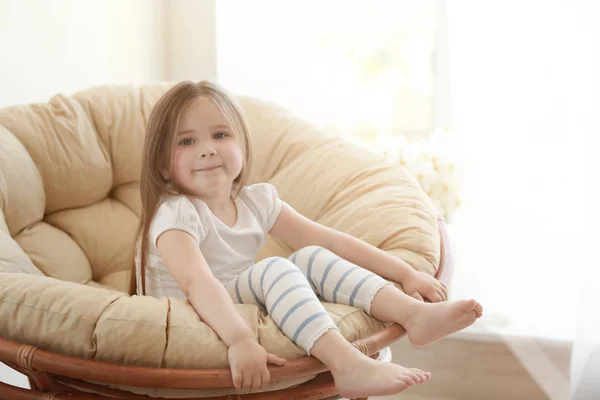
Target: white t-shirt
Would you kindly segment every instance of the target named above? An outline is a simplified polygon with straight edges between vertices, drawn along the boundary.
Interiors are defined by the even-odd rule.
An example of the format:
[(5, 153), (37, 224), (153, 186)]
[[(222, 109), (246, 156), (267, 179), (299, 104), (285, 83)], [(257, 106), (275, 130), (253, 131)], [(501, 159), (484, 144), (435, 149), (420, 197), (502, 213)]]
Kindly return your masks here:
[[(197, 242), (214, 276), (225, 285), (252, 265), (259, 250), (263, 245), (270, 230), (279, 215), (282, 203), (274, 186), (264, 183), (247, 186), (235, 200), (237, 211), (237, 221), (233, 227), (229, 227), (217, 218), (204, 201), (182, 195), (168, 197), (163, 200), (151, 224), (149, 234), (149, 254), (146, 267), (146, 295), (157, 297), (163, 296), (181, 298), (186, 298), (162, 260), (156, 246), (156, 241), (161, 233), (171, 229), (178, 229), (189, 233)], [(140, 264), (136, 256), (136, 272), (138, 284), (138, 295), (141, 291)]]

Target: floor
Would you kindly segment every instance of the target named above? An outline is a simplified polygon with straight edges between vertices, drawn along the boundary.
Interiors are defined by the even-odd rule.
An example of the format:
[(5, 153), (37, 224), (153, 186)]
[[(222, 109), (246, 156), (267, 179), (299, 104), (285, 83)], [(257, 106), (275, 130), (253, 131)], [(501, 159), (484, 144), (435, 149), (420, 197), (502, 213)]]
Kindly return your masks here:
[[(384, 397), (372, 397), (371, 400), (521, 400), (545, 400), (549, 398), (544, 392), (506, 344), (501, 340), (490, 340), (484, 341), (447, 338), (427, 347), (420, 348), (412, 347), (407, 340), (400, 341), (392, 347), (393, 362), (408, 366), (417, 367), (432, 373), (432, 379), (425, 384), (417, 386), (397, 395)], [(566, 345), (545, 344), (546, 356), (567, 376), (569, 371), (570, 349)], [(27, 387), (26, 378), (0, 363), (0, 380), (18, 386)]]
[[(445, 339), (425, 348), (414, 348), (406, 339), (392, 346), (393, 362), (408, 366), (417, 367), (432, 373), (430, 382), (412, 388), (405, 392), (391, 396), (369, 398), (373, 400), (509, 400), (546, 400), (550, 398), (526, 369), (507, 345), (501, 339), (484, 341), (452, 339)], [(545, 355), (567, 378), (569, 373), (570, 347), (562, 344), (546, 343), (541, 345)], [(543, 386), (550, 387), (540, 381)]]
[(0, 362), (0, 381), (4, 382), (11, 385), (25, 388), (29, 388), (28, 380), (25, 376), (15, 371), (4, 364)]

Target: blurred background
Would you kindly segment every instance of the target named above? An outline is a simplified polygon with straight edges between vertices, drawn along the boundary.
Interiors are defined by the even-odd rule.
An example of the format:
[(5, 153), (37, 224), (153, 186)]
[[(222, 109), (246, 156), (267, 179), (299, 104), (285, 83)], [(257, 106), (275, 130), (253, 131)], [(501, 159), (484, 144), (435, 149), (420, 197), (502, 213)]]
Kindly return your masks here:
[[(451, 289), (452, 298), (477, 297), (485, 306), (486, 316), (456, 339), (504, 342), (547, 398), (600, 398), (581, 396), (587, 376), (599, 375), (600, 303), (597, 298), (600, 277), (596, 252), (599, 236), (598, 150), (600, 126), (599, 4), (593, 1), (550, 1), (366, 0), (358, 1), (102, 0), (0, 1), (0, 107), (21, 103), (44, 102), (57, 93), (69, 94), (94, 85), (212, 79), (234, 92), (276, 102), (327, 130), (368, 147), (408, 167), (450, 226), (457, 269)], [(538, 343), (559, 343), (568, 353), (567, 361), (556, 362)]]

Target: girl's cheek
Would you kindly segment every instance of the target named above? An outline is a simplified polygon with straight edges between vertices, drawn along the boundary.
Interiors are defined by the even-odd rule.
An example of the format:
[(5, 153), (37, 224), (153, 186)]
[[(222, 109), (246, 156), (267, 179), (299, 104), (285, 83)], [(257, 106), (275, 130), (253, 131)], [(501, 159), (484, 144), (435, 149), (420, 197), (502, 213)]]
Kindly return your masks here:
[(185, 159), (185, 158), (181, 151), (178, 150), (177, 149), (173, 155), (173, 166), (174, 172), (176, 175), (178, 171), (182, 169)]
[(241, 150), (237, 145), (233, 151), (233, 156), (235, 160), (236, 164), (237, 167), (241, 168), (243, 163), (243, 155)]
[(242, 157), (242, 151), (240, 145), (237, 143), (235, 143), (231, 145), (231, 151), (234, 155), (236, 157), (241, 159)]

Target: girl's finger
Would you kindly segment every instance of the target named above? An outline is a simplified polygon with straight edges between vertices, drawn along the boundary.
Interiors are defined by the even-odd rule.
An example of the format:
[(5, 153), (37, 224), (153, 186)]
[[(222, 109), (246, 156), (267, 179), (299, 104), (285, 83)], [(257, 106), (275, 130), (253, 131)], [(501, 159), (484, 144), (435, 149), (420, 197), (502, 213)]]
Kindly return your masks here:
[(262, 384), (262, 378), (261, 373), (259, 370), (258, 372), (254, 374), (251, 387), (250, 390), (255, 391), (259, 390), (261, 388)]
[(284, 364), (288, 361), (287, 360), (278, 356), (274, 354), (268, 353), (267, 356), (267, 362), (273, 364), (280, 365), (286, 365)]
[(270, 380), (270, 373), (266, 367), (262, 373), (261, 380), (261, 390), (265, 388), (269, 384)]
[(232, 378), (234, 386), (237, 390), (241, 390), (242, 384), (242, 375), (237, 371), (233, 371), (232, 369)]
[(449, 298), (448, 297), (448, 290), (446, 286), (442, 283), (440, 282), (441, 289), (444, 294), (445, 299)]
[(439, 290), (438, 289), (437, 294), (440, 298), (441, 300), (439, 301), (446, 301), (447, 299), (446, 295), (445, 294), (442, 290)]
[(246, 373), (244, 373), (242, 377), (242, 384), (241, 386), (243, 391), (249, 391), (252, 386), (252, 376)]
[(415, 291), (411, 295), (411, 297), (413, 297), (418, 300), (423, 301), (424, 301), (424, 300), (420, 293), (419, 293)]

